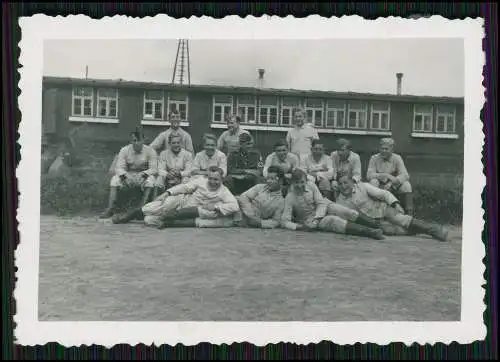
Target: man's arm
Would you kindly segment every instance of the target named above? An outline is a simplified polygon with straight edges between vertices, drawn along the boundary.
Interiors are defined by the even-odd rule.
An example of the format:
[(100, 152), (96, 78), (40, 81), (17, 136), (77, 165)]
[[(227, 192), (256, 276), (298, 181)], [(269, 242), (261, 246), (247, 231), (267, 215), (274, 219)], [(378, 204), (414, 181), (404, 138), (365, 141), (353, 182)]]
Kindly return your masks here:
[(186, 131), (185, 136), (185, 147), (186, 151), (190, 152), (193, 156), (194, 154), (194, 149), (191, 136)]
[(354, 155), (353, 156), (353, 166), (352, 164), (353, 169), (352, 173), (352, 177), (356, 182), (360, 182), (362, 177), (361, 168), (361, 163), (360, 156), (356, 154)]
[(255, 186), (242, 193), (239, 197), (239, 203), (241, 212), (247, 217), (250, 218), (256, 218), (253, 208), (252, 204), (252, 200), (260, 193), (262, 189), (262, 185), (255, 185)]
[(234, 213), (238, 211), (239, 209), (239, 205), (237, 200), (234, 196), (227, 188), (223, 188), (221, 191), (221, 202), (215, 204), (215, 208), (224, 216), (226, 216)]
[(287, 133), (286, 138), (286, 142), (288, 146), (288, 149), (291, 150), (292, 146), (292, 138), (290, 129)]
[(262, 172), (264, 177), (267, 177), (268, 172), (268, 168), (272, 165), (272, 154), (271, 154), (266, 157), (266, 158)]
[(326, 215), (327, 209), (327, 205), (328, 207), (327, 201), (322, 195), (318, 188), (315, 184), (311, 183), (310, 186), (312, 187), (313, 191), (313, 199), (316, 205), (316, 208), (315, 219), (321, 219), (325, 217)]
[(318, 172), (318, 175), (326, 179), (327, 180), (332, 180), (334, 175), (333, 164), (332, 160), (330, 157), (326, 157), (326, 171), (322, 171)]
[(372, 179), (376, 179), (378, 176), (378, 174), (376, 168), (376, 163), (375, 156), (371, 156), (368, 167), (367, 172), (367, 180), (369, 183)]
[(201, 153), (198, 153), (194, 158), (191, 169), (191, 175), (202, 175), (207, 173), (206, 170), (202, 171), (203, 166), (202, 165), (202, 158)]
[(119, 177), (125, 176), (128, 172), (126, 157), (127, 150), (126, 148), (122, 148), (119, 153), (117, 159), (115, 170), (116, 175), (121, 176)]
[(406, 168), (403, 160), (401, 156), (397, 155), (395, 158), (396, 165), (396, 169), (398, 174), (396, 177), (400, 184), (402, 184), (407, 181), (409, 181), (409, 175)]
[(388, 204), (389, 205), (393, 205), (393, 204), (398, 202), (398, 200), (392, 193), (388, 191), (374, 186), (368, 183), (364, 183), (360, 186), (365, 188), (367, 193), (370, 198), (377, 200), (382, 201)]
[(172, 195), (172, 196), (184, 194), (192, 194), (199, 186), (199, 181), (195, 180), (183, 184), (179, 184), (170, 188), (165, 191)]
[(150, 143), (152, 144), (148, 145), (157, 151), (160, 151), (164, 146), (166, 142), (166, 133), (167, 131), (161, 133)]
[(165, 177), (168, 175), (168, 171), (167, 160), (166, 150), (165, 150), (161, 152), (158, 158), (158, 175), (164, 177)]
[(227, 132), (228, 131), (224, 131), (218, 139), (217, 144), (217, 148), (221, 151), (223, 151), (223, 149), (225, 146), (225, 139)]
[(293, 206), (295, 201), (295, 197), (294, 197), (293, 193), (289, 193), (286, 197), (284, 202), (283, 213), (282, 213), (280, 222), (282, 227), (289, 230), (296, 230), (300, 225), (293, 222), (292, 221)]
[(184, 157), (183, 164), (184, 168), (180, 172), (181, 177), (189, 177), (191, 173), (191, 170), (193, 162), (193, 158), (192, 154), (188, 152), (189, 153), (186, 153)]
[(149, 148), (148, 153), (148, 169), (143, 172), (149, 176), (154, 176), (157, 174), (158, 160), (156, 151), (152, 148)]
[(219, 167), (222, 169), (223, 173), (223, 177), (226, 177), (227, 175), (227, 158), (225, 154), (221, 152), (220, 157)]
[(276, 228), (280, 226), (280, 222), (284, 209), (284, 200), (281, 200), (278, 205), (277, 205), (274, 213), (272, 218), (267, 220), (262, 220), (261, 222), (262, 228), (269, 229), (271, 229)]

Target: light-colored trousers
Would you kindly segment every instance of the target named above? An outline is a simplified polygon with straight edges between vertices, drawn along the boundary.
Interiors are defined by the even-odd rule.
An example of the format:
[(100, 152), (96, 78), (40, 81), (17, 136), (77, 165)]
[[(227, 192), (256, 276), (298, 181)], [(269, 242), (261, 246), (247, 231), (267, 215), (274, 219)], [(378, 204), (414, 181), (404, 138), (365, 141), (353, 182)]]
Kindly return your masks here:
[[(391, 185), (389, 189), (389, 191), (390, 191), (396, 194), (412, 193), (412, 187), (409, 181), (406, 181), (402, 184), (401, 184), (399, 188), (396, 188)], [(383, 186), (387, 184), (383, 184), (377, 179), (372, 179), (370, 182), (372, 185), (380, 188), (384, 188), (385, 187)]]
[[(150, 188), (154, 187), (155, 181), (155, 176), (149, 176), (145, 179), (143, 178), (140, 172), (129, 172), (127, 175), (128, 185), (131, 187), (139, 187)], [(126, 186), (125, 184), (118, 175), (115, 175), (111, 178), (110, 185), (112, 187), (122, 188)]]

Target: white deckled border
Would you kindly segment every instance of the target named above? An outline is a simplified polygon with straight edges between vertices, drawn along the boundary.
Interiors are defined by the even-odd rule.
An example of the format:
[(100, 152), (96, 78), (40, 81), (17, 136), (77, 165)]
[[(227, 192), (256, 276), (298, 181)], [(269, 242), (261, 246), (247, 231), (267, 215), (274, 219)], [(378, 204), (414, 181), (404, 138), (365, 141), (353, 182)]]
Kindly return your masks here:
[[(408, 345), (415, 343), (470, 343), (484, 338), (487, 332), (483, 322), (484, 302), (484, 266), (482, 262), (485, 252), (481, 237), (484, 222), (481, 204), (481, 193), (485, 184), (481, 160), (483, 136), (479, 115), (484, 102), (484, 89), (482, 85), (482, 73), (485, 57), (482, 51), (483, 19), (449, 20), (439, 16), (414, 20), (390, 17), (369, 21), (357, 16), (327, 19), (316, 15), (302, 19), (270, 17), (257, 18), (250, 16), (244, 19), (234, 16), (218, 20), (206, 17), (177, 20), (164, 15), (139, 19), (122, 16), (94, 20), (82, 15), (54, 18), (39, 14), (28, 18), (21, 18), (20, 23), (22, 30), (20, 69), (21, 76), (19, 105), (22, 112), (22, 121), (19, 129), (22, 158), (17, 171), (20, 193), (18, 216), (20, 235), (20, 243), (16, 253), (17, 276), (18, 280), (14, 294), (17, 304), (15, 339), (22, 345), (43, 344), (54, 341), (66, 346), (74, 346), (96, 344), (109, 347), (118, 343), (155, 345), (183, 343), (187, 346), (207, 341), (216, 344), (246, 341), (258, 345), (281, 342), (294, 342), (300, 344), (330, 340), (338, 344), (403, 342)], [(288, 323), (260, 322), (139, 322), (38, 322), (38, 276), (39, 254), (40, 188), (40, 165), (42, 97), (43, 39), (107, 39), (184, 38), (199, 39), (206, 38), (208, 33), (211, 39), (267, 39), (358, 38), (463, 38), (465, 46), (465, 108), (464, 213), (462, 255), (462, 301), (461, 322), (379, 322), (321, 323), (299, 322)]]

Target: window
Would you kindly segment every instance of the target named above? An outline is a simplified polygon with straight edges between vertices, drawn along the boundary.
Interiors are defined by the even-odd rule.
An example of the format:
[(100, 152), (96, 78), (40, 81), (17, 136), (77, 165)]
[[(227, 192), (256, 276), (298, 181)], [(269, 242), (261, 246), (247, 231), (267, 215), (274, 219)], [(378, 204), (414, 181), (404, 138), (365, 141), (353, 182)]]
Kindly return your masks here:
[(252, 124), (256, 123), (256, 98), (253, 96), (238, 96), (237, 100), (238, 108), (238, 113), (241, 118), (242, 123), (252, 123)]
[(455, 133), (455, 116), (456, 112), (455, 107), (447, 105), (438, 105), (436, 113), (436, 133)]
[(278, 124), (278, 97), (259, 97), (259, 123), (263, 124), (267, 124), (276, 125)]
[(371, 105), (371, 124), (370, 128), (374, 130), (379, 130), (386, 131), (390, 130), (390, 104), (385, 102), (373, 102)]
[(367, 126), (367, 103), (360, 101), (349, 101), (348, 122), (348, 128), (357, 129), (365, 129)]
[(93, 89), (88, 87), (73, 87), (72, 102), (72, 116), (93, 116)]
[(312, 99), (307, 99), (305, 102), (305, 109), (307, 117), (307, 118), (314, 126), (319, 127), (323, 127), (323, 102), (322, 100)]
[(281, 101), (281, 125), (284, 126), (288, 126), (292, 125), (293, 121), (293, 110), (300, 107), (300, 100), (297, 98), (283, 97)]
[(331, 128), (345, 128), (346, 102), (337, 100), (327, 100), (326, 119), (326, 127)]
[(222, 123), (226, 122), (226, 118), (230, 116), (233, 112), (233, 97), (225, 95), (214, 95), (213, 98), (213, 122), (218, 123)]
[(144, 118), (146, 119), (163, 120), (164, 106), (164, 99), (162, 91), (146, 91), (144, 94)]
[(432, 105), (414, 105), (414, 112), (413, 131), (418, 132), (433, 132), (433, 109)]
[(177, 111), (180, 115), (182, 121), (187, 121), (188, 117), (188, 98), (186, 94), (180, 93), (169, 93), (168, 96), (168, 108), (169, 112)]
[(111, 89), (98, 89), (97, 96), (98, 112), (98, 116), (100, 117), (117, 118), (118, 98), (118, 91)]

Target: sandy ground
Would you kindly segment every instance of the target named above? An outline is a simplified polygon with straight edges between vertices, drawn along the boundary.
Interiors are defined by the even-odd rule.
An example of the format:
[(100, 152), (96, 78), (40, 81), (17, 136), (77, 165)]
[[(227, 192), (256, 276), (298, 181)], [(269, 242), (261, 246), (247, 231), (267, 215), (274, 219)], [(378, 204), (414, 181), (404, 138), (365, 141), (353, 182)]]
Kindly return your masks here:
[(141, 224), (115, 225), (93, 218), (64, 218), (41, 216), (39, 312), (39, 320), (108, 321), (200, 320), (281, 321), (447, 321), (460, 319), (461, 236), (458, 230), (452, 243), (444, 243), (425, 237), (392, 237), (382, 241), (324, 233), (296, 233), (284, 230), (214, 229), (182, 229), (158, 230), (147, 228)]

